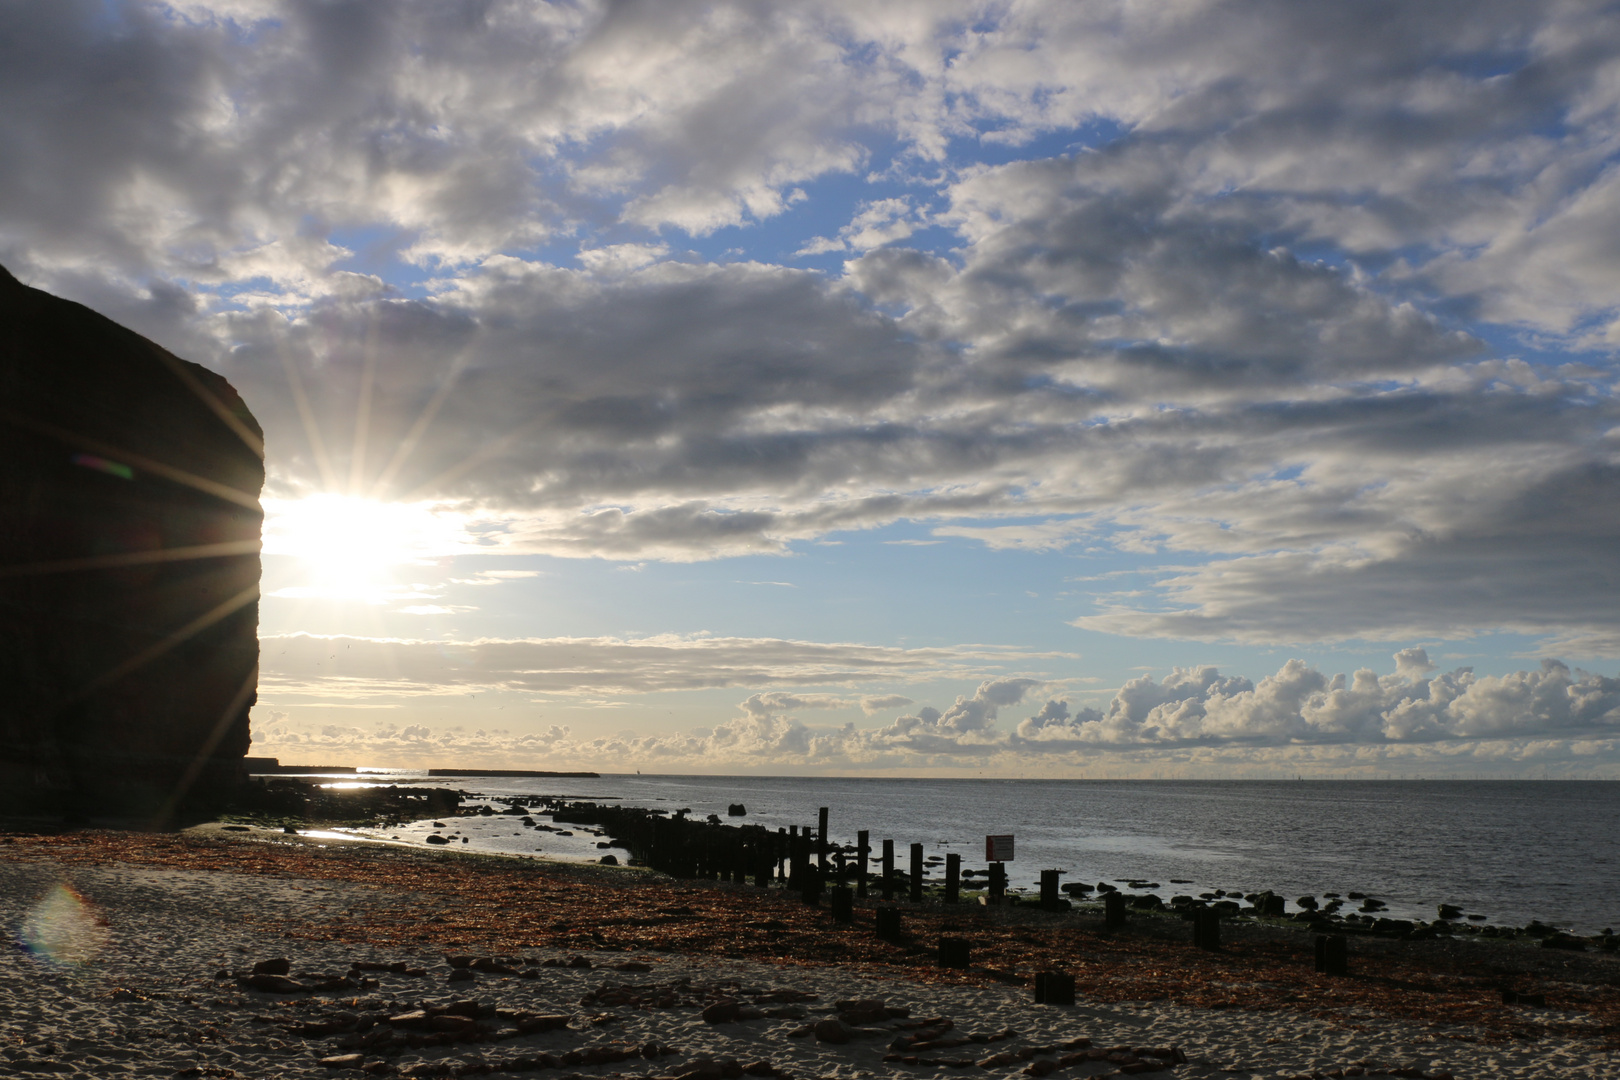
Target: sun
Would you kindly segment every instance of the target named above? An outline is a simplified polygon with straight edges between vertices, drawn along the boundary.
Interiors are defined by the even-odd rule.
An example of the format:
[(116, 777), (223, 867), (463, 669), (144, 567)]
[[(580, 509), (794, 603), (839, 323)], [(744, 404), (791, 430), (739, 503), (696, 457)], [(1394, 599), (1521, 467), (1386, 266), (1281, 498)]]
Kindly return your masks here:
[(265, 500), (264, 554), (294, 557), (299, 563), (299, 583), (276, 594), (289, 597), (385, 603), (412, 595), (401, 571), (428, 564), (473, 548), (461, 515), (431, 503), (398, 503), (333, 493), (320, 493), (293, 500)]

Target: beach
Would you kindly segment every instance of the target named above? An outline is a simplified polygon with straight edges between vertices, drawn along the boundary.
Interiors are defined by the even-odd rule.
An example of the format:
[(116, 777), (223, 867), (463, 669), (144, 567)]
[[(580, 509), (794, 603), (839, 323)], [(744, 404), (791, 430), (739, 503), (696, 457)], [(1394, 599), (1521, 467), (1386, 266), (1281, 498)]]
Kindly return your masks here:
[[(13, 831), (0, 836), (0, 911), (17, 943), (0, 969), (0, 1051), (6, 1076), (270, 1076), (519, 1074), (641, 1077), (1035, 1075), (1534, 1077), (1615, 1075), (1620, 1006), (1615, 955), (1539, 949), (1522, 942), (1352, 940), (1349, 976), (1315, 974), (1308, 933), (1230, 922), (1218, 953), (1192, 949), (1185, 923), (1135, 912), (1126, 928), (1110, 931), (1088, 913), (901, 906), (905, 935), (898, 943), (877, 939), (865, 906), (847, 926), (785, 891), (677, 880), (638, 870), (330, 841), (214, 826), (178, 833)], [(1075, 975), (1076, 1005), (1035, 1005), (1029, 984), (1043, 970)], [(962, 937), (973, 947), (969, 970), (939, 968), (935, 948), (940, 936)], [(1502, 1003), (1504, 988), (1544, 1004)]]

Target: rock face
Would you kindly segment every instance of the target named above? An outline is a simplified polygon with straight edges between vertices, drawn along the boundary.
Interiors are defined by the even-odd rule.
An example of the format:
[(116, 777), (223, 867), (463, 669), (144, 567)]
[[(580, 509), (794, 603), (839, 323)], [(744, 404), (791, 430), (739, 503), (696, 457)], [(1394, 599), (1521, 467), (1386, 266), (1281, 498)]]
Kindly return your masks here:
[(249, 743), (248, 710), (255, 700), (263, 458), (261, 429), (231, 386), (220, 376), (184, 360), (86, 308), (25, 286), (0, 267), (0, 805), (77, 814), (155, 812), (234, 780)]

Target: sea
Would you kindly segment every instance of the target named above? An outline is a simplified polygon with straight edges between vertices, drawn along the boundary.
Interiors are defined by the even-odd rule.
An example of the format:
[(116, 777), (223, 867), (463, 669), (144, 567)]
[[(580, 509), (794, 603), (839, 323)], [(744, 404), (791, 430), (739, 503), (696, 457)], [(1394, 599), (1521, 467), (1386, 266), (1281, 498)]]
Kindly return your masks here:
[[(1552, 780), (1027, 780), (717, 776), (605, 774), (597, 778), (486, 776), (433, 777), (404, 770), (324, 777), (331, 784), (428, 784), (458, 788), (473, 802), (516, 796), (608, 801), (778, 828), (816, 826), (820, 807), (828, 807), (830, 839), (852, 845), (859, 830), (868, 830), (874, 851), (891, 838), (903, 867), (910, 843), (921, 842), (928, 855), (960, 854), (964, 869), (984, 869), (986, 835), (1014, 836), (1010, 884), (1033, 892), (1042, 869), (1060, 869), (1066, 882), (1147, 883), (1165, 901), (1178, 894), (1275, 892), (1288, 899), (1356, 891), (1385, 902), (1390, 917), (1435, 919), (1439, 903), (1454, 904), (1489, 925), (1523, 926), (1534, 920), (1585, 935), (1620, 925), (1620, 782)], [(463, 849), (576, 861), (626, 856), (603, 838), (572, 827), (568, 837), (526, 829), (509, 817), (458, 817), (436, 825), (428, 820), (365, 836), (415, 846), (433, 832), (451, 834)], [(728, 816), (733, 803), (746, 808), (745, 816)]]

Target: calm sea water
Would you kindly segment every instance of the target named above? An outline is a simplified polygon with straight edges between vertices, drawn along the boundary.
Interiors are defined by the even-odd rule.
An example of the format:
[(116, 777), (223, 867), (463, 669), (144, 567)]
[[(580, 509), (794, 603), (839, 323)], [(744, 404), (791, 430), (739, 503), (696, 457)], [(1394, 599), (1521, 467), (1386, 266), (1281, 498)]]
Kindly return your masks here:
[[(832, 838), (853, 843), (858, 829), (869, 829), (874, 846), (894, 838), (903, 865), (907, 844), (923, 842), (929, 854), (960, 853), (965, 867), (981, 868), (986, 833), (1013, 833), (1018, 847), (1010, 872), (1012, 884), (1033, 887), (1042, 868), (1062, 868), (1068, 881), (1153, 881), (1161, 897), (1212, 890), (1275, 891), (1288, 897), (1355, 890), (1383, 899), (1394, 917), (1433, 919), (1439, 902), (1453, 903), (1498, 925), (1521, 925), (1536, 919), (1587, 934), (1620, 923), (1620, 855), (1620, 783), (1593, 781), (1090, 781), (783, 778), (611, 775), (594, 780), (476, 777), (431, 781), (489, 795), (541, 795), (603, 799), (725, 817), (729, 803), (744, 803), (748, 821), (773, 827), (815, 825), (819, 806), (829, 807)], [(461, 818), (455, 822), (470, 847), (569, 858), (597, 857), (596, 837), (560, 838), (513, 828), (510, 820)], [(401, 840), (419, 843), (430, 827), (400, 829)]]

